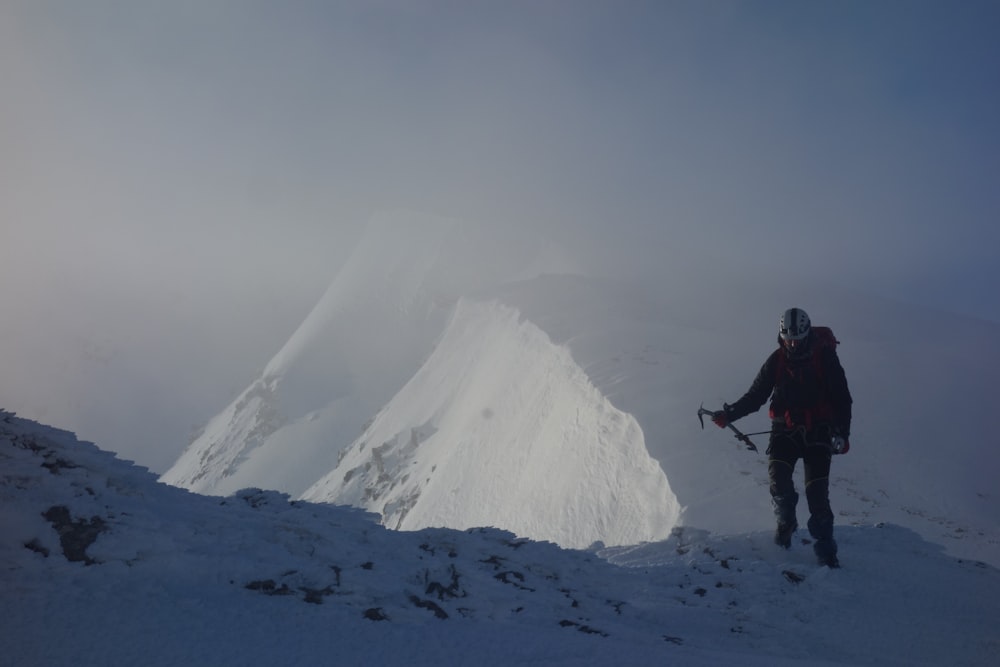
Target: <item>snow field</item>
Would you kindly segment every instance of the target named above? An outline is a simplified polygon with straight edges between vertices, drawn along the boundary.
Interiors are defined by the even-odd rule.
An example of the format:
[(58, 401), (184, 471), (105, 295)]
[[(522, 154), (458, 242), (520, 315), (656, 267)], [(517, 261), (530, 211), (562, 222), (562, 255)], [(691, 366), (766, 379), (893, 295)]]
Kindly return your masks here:
[[(489, 528), (389, 531), (358, 509), (290, 500), (286, 494), (252, 488), (224, 498), (197, 495), (156, 482), (153, 475), (62, 432), (3, 413), (0, 425), (1, 491), (5, 527), (0, 547), (3, 623), (0, 627), (0, 652), (15, 665), (313, 664), (328, 661), (409, 665), (451, 664), (470, 658), (487, 665), (538, 664), (728, 664), (883, 665), (992, 664), (999, 644), (994, 625), (1000, 609), (1000, 571), (986, 564), (954, 559), (910, 530), (894, 525), (869, 525), (840, 529), (844, 568), (833, 572), (813, 564), (810, 546), (797, 539), (791, 551), (776, 549), (765, 532), (721, 536), (681, 527), (665, 540), (593, 551), (570, 550)], [(66, 520), (54, 518), (52, 507), (66, 507)], [(103, 525), (96, 534), (87, 534), (87, 526)]]

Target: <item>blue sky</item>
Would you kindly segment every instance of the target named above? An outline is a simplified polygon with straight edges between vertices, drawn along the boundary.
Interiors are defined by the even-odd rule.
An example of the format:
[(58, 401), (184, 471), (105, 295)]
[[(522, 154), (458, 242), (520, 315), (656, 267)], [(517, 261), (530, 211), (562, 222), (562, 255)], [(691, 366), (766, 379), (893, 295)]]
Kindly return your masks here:
[[(753, 281), (759, 276), (817, 279), (999, 321), (997, 258), (1000, 193), (1000, 5), (994, 2), (468, 2), (386, 1), (333, 2), (228, 0), (162, 2), (9, 0), (0, 9), (0, 296), (9, 313), (0, 329), (0, 361), (7, 368), (0, 398), (51, 395), (51, 383), (74, 389), (56, 351), (82, 348), (95, 364), (127, 364), (132, 375), (115, 375), (122, 388), (155, 376), (164, 388), (185, 385), (185, 401), (219, 403), (217, 383), (239, 390), (291, 333), (322, 293), (373, 213), (397, 207), (466, 219), (551, 237), (598, 270), (614, 274), (644, 272), (688, 290), (704, 281)], [(214, 379), (191, 387), (192, 366)]]

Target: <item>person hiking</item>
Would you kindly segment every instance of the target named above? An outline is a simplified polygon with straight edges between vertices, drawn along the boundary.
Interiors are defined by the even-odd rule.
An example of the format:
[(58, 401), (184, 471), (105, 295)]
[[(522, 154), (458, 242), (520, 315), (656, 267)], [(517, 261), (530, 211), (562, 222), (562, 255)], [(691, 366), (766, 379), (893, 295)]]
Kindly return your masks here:
[(845, 373), (836, 351), (837, 342), (829, 328), (813, 327), (806, 312), (798, 307), (783, 312), (779, 322), (778, 349), (770, 354), (747, 392), (734, 403), (712, 413), (712, 421), (721, 428), (760, 409), (769, 397), (772, 426), (767, 450), (770, 493), (777, 522), (774, 542), (785, 549), (790, 548), (792, 535), (797, 529), (796, 506), (799, 498), (793, 482), (794, 467), (799, 459), (803, 460), (805, 492), (809, 512), (808, 529), (814, 540), (813, 547), (820, 564), (833, 568), (839, 567), (836, 542), (833, 537), (834, 516), (829, 503), (829, 478), (832, 455), (846, 453), (849, 448), (852, 402)]

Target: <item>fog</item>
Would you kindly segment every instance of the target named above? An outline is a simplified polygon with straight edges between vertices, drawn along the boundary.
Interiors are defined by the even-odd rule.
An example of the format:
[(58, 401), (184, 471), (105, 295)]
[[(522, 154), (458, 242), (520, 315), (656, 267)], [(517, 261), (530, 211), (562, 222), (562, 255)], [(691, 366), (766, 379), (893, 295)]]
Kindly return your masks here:
[(569, 266), (595, 273), (644, 275), (667, 289), (706, 290), (706, 307), (725, 310), (725, 285), (777, 276), (793, 282), (805, 277), (998, 322), (1000, 302), (995, 296), (1000, 162), (999, 9), (995, 3), (607, 2), (92, 2), (8, 0), (0, 8), (0, 273), (0, 406), (77, 432), (160, 472), (171, 464), (194, 430), (244, 388), (297, 328), (350, 255), (367, 222), (382, 211), (403, 209), (490, 225), (557, 248)]

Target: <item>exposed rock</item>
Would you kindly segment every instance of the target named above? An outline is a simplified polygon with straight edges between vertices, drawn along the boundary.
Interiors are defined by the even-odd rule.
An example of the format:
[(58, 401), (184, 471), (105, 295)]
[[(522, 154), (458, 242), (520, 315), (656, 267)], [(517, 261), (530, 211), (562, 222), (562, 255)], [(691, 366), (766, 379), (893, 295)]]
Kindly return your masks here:
[(100, 516), (93, 516), (89, 520), (81, 519), (74, 521), (71, 516), (70, 511), (66, 506), (59, 505), (51, 507), (42, 516), (51, 523), (59, 535), (63, 553), (70, 562), (83, 562), (87, 565), (98, 563), (86, 554), (87, 548), (94, 543), (99, 535), (108, 529), (105, 522)]

